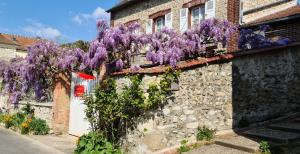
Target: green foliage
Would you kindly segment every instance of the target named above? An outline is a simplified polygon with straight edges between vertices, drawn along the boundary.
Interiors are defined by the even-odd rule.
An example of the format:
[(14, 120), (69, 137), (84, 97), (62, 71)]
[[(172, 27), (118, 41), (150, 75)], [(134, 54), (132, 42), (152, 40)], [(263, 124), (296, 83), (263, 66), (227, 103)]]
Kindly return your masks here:
[(89, 42), (84, 41), (80, 40), (77, 41), (73, 43), (69, 43), (61, 45), (61, 47), (67, 48), (74, 49), (78, 48), (84, 50), (82, 51), (88, 52), (89, 46)]
[(2, 121), (0, 122), (3, 122), (6, 128), (11, 128), (16, 131), (17, 130), (19, 129), (22, 135), (23, 134), (28, 134), (31, 132), (36, 135), (43, 135), (48, 134), (49, 130), (50, 130), (48, 125), (47, 125), (46, 121), (41, 119), (37, 118), (34, 117), (34, 110), (31, 106), (30, 104), (26, 104), (21, 110), (23, 112), (18, 112), (12, 115), (7, 114), (2, 116)]
[(77, 147), (75, 150), (75, 154), (120, 154), (122, 153), (120, 149), (119, 148), (114, 146), (111, 142), (107, 141), (107, 139), (100, 134), (95, 132), (90, 132), (89, 134), (81, 136), (79, 139), (77, 146)]
[(45, 120), (39, 118), (35, 118), (32, 120), (33, 121), (29, 123), (29, 128), (31, 132), (33, 132), (34, 135), (45, 135), (49, 133), (50, 129)]
[(117, 146), (120, 142), (121, 137), (125, 135), (128, 129), (134, 129), (136, 121), (136, 119), (140, 117), (145, 114), (149, 110), (156, 109), (162, 104), (166, 101), (166, 98), (172, 82), (177, 79), (177, 75), (169, 72), (164, 75), (159, 85), (150, 85), (147, 91), (149, 95), (148, 98), (145, 97), (143, 89), (141, 88), (142, 80), (142, 76), (137, 75), (135, 76), (130, 76), (130, 84), (122, 89), (121, 93), (117, 93), (115, 80), (111, 78), (108, 78), (102, 82), (100, 86), (95, 89), (94, 95), (88, 96), (85, 97), (84, 101), (87, 107), (85, 111), (87, 120), (91, 123), (92, 130), (95, 132), (100, 132), (107, 140)]
[(192, 149), (188, 146), (187, 145), (188, 141), (186, 140), (182, 140), (181, 143), (181, 145), (179, 149), (178, 148), (178, 152), (181, 153), (179, 154), (190, 151)]
[(4, 114), (0, 113), (0, 123), (2, 123), (4, 119)]
[(143, 91), (140, 86), (142, 81), (142, 76), (138, 75), (134, 76), (131, 76), (130, 79), (131, 83), (129, 86), (125, 86), (125, 88), (124, 88), (120, 98), (120, 103), (124, 104), (125, 110), (127, 110), (130, 114), (130, 112), (137, 115), (140, 114), (141, 110), (145, 109), (146, 107), (146, 105), (144, 101), (145, 100), (145, 96), (143, 95)]
[(202, 141), (204, 140), (209, 141), (213, 139), (215, 135), (215, 131), (210, 129), (205, 126), (201, 127), (198, 127), (197, 135), (196, 137), (198, 141)]
[(91, 124), (93, 131), (101, 130), (104, 135), (109, 141), (114, 142), (118, 142), (116, 141), (117, 137), (116, 134), (118, 131), (117, 124), (122, 120), (120, 119), (125, 118), (123, 112), (123, 104), (120, 104), (118, 100), (119, 96), (116, 92), (116, 87), (115, 80), (109, 78), (105, 80), (104, 80), (100, 86), (95, 89), (95, 97), (93, 96), (87, 96), (85, 99), (85, 103), (87, 107), (85, 113), (86, 111), (86, 116), (88, 120)]
[(3, 121), (3, 122), (5, 126), (5, 128), (9, 128), (13, 126), (13, 117), (11, 115), (7, 114), (5, 116), (4, 114)]
[(12, 115), (12, 121), (13, 125), (15, 128), (19, 128), (24, 121), (25, 121), (26, 115), (24, 113), (18, 112), (16, 114)]
[(175, 69), (169, 68), (171, 69), (168, 69), (166, 73), (163, 76), (161, 82), (160, 80), (160, 85), (162, 92), (166, 93), (167, 92), (170, 90), (171, 86), (172, 83), (174, 82), (178, 82), (179, 74), (179, 72), (174, 70)]
[(271, 154), (269, 143), (266, 141), (261, 141), (260, 143), (260, 147), (259, 148), (261, 153), (264, 154)]
[(149, 95), (147, 101), (147, 108), (150, 109), (152, 109), (149, 107), (156, 108), (161, 104), (163, 103), (166, 98), (166, 94), (165, 96), (164, 93), (157, 85), (153, 84), (151, 84), (147, 90), (147, 92)]
[(34, 107), (33, 109), (30, 103), (28, 103), (23, 107), (21, 108), (21, 112), (22, 110), (23, 114), (33, 116), (34, 114)]

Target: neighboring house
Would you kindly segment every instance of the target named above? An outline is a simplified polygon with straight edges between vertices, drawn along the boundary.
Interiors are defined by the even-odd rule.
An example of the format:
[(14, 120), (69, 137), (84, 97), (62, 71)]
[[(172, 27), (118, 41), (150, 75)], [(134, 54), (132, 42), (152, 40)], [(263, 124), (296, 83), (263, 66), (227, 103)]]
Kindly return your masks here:
[(271, 25), (271, 31), (267, 32), (266, 35), (267, 37), (275, 39), (281, 37), (289, 38), (293, 42), (300, 42), (300, 9), (299, 0), (260, 0), (244, 0), (244, 12), (243, 23), (242, 27), (247, 28), (256, 28), (261, 25)]
[(7, 60), (9, 60), (18, 56), (23, 57), (25, 57), (27, 54), (27, 47), (34, 44), (35, 43), (40, 39), (36, 38), (32, 38), (16, 35), (6, 34), (0, 33), (0, 59)]

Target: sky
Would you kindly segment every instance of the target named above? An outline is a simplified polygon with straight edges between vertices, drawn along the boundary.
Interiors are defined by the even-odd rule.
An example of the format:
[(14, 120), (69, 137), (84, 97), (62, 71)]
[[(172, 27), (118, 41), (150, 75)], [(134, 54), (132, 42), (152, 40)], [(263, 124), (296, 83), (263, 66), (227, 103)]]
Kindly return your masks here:
[(39, 36), (40, 37), (56, 41), (62, 43), (73, 42), (77, 40), (82, 40), (89, 41), (95, 38), (96, 34), (96, 21), (99, 19), (105, 19), (109, 20), (109, 15), (105, 11), (116, 4), (120, 0), (0, 0), (0, 33), (5, 33), (23, 35), (33, 37)]

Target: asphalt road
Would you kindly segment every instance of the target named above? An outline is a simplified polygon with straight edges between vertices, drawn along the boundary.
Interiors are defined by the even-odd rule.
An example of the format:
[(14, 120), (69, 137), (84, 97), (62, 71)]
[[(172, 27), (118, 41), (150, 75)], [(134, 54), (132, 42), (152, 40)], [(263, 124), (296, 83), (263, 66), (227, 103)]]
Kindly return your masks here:
[(61, 152), (53, 148), (47, 146), (39, 142), (29, 138), (25, 136), (20, 135), (16, 133), (6, 129), (0, 128), (0, 154), (61, 154)]

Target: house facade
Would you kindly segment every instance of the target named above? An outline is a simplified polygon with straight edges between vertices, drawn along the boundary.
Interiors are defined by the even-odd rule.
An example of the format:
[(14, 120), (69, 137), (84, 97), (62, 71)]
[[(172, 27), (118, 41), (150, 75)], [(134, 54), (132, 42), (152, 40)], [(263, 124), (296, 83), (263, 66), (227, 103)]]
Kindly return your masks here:
[(21, 57), (25, 57), (27, 54), (27, 47), (34, 44), (35, 43), (40, 39), (36, 38), (33, 38), (21, 36), (17, 35), (7, 34), (0, 33), (0, 59), (5, 60), (9, 60), (18, 56)]
[[(263, 24), (268, 24), (274, 27), (272, 31), (268, 33), (268, 36), (273, 37), (278, 37), (276, 36), (291, 38), (292, 41), (300, 41), (299, 35), (300, 27), (298, 19), (291, 20), (290, 17), (300, 14), (299, 0), (122, 0), (119, 4), (106, 11), (111, 13), (111, 25), (114, 26), (121, 24), (127, 25), (137, 21), (140, 24), (144, 32), (151, 33), (158, 31), (164, 27), (172, 28), (178, 31), (183, 32), (192, 27), (204, 19), (214, 18), (227, 19), (230, 21), (243, 27), (255, 28)], [(285, 19), (276, 25), (273, 21), (274, 19), (279, 20)], [(230, 48), (235, 51), (237, 48), (234, 43)]]
[(126, 0), (122, 1), (114, 7), (106, 11), (111, 13), (111, 25), (114, 26), (121, 24), (129, 24), (133, 22), (138, 22), (146, 33), (152, 33), (158, 31), (164, 27), (172, 28), (178, 31), (183, 32), (192, 27), (201, 21), (205, 19), (214, 18), (227, 19), (228, 9), (227, 10), (228, 0)]

